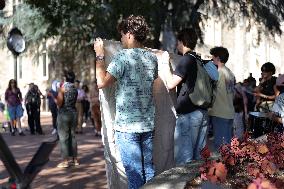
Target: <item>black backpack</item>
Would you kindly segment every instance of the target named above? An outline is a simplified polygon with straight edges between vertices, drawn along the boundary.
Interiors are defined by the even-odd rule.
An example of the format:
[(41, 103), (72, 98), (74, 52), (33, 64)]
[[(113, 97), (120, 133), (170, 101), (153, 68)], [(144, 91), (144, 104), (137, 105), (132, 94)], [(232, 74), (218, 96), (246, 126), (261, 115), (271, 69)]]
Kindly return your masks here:
[(27, 95), (26, 96), (26, 104), (28, 104), (39, 105), (41, 100), (40, 101), (40, 96), (37, 92), (33, 91), (28, 91)]

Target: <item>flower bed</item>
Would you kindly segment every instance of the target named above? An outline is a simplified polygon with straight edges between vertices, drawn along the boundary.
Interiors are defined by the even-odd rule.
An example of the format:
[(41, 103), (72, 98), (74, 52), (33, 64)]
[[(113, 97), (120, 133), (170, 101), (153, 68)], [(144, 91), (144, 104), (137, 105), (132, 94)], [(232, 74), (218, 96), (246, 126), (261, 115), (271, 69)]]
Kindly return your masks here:
[[(266, 140), (258, 141), (249, 139), (247, 134), (243, 137), (244, 139), (240, 141), (236, 138), (232, 138), (231, 144), (224, 145), (220, 147), (219, 151), (221, 155), (221, 158), (214, 160), (210, 159), (211, 152), (209, 150), (207, 146), (202, 150), (201, 155), (205, 162), (199, 167), (200, 174), (199, 181), (209, 181), (213, 183), (220, 183), (224, 188), (249, 189), (276, 189), (284, 188), (284, 135), (281, 133), (271, 133), (267, 135)], [(198, 182), (198, 178), (190, 181), (186, 183), (185, 189), (194, 188), (198, 188), (201, 182)]]

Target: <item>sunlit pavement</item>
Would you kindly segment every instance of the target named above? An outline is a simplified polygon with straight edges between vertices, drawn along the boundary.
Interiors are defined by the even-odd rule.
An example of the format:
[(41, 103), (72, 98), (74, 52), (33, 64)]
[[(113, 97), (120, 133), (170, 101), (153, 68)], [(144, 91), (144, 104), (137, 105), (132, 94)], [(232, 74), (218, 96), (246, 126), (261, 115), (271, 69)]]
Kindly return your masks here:
[[(107, 189), (107, 183), (105, 171), (105, 162), (103, 154), (103, 148), (101, 138), (94, 135), (93, 128), (89, 122), (83, 130), (84, 134), (76, 135), (78, 142), (78, 157), (80, 162), (80, 166), (69, 168), (57, 168), (56, 165), (61, 162), (60, 147), (58, 144), (50, 156), (50, 161), (45, 166), (43, 170), (37, 175), (32, 184), (31, 188), (44, 189)], [(29, 131), (25, 131), (26, 136), (19, 136), (17, 133), (16, 136), (11, 136), (9, 132), (3, 132), (2, 135), (12, 152), (17, 162), (23, 170), (27, 165), (38, 148), (43, 141), (50, 141), (54, 140), (55, 136), (51, 134), (52, 130), (51, 123), (51, 115), (45, 113), (41, 115), (41, 122), (45, 135), (30, 135)], [(0, 185), (7, 183), (9, 175), (0, 160)], [(25, 127), (27, 125), (25, 120)]]

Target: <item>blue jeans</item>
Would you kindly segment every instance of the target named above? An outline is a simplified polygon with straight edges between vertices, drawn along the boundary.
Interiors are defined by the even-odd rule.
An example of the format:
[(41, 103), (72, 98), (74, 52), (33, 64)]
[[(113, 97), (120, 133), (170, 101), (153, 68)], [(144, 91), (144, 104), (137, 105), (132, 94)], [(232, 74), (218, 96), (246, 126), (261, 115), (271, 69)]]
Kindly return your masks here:
[(187, 114), (182, 114), (178, 116), (176, 123), (175, 131), (174, 135), (175, 145), (174, 149), (176, 165), (183, 165), (189, 163), (193, 160), (197, 160), (200, 159), (200, 152), (206, 144), (208, 124), (208, 113), (204, 110), (199, 109), (195, 111)]
[(153, 132), (137, 133), (130, 133), (115, 131), (115, 142), (118, 147), (123, 165), (125, 169), (128, 181), (128, 189), (138, 189), (148, 181), (154, 176), (154, 171), (152, 151), (153, 147)]
[(233, 128), (233, 119), (228, 119), (212, 116), (211, 117), (211, 122), (213, 127), (214, 143), (215, 149), (218, 150), (221, 145), (224, 144), (229, 144), (231, 141), (233, 134), (232, 132)]
[(11, 120), (16, 120), (17, 118), (21, 118), (23, 115), (23, 111), (24, 111), (22, 106), (20, 103), (19, 105), (13, 106), (8, 106), (8, 110), (9, 114)]

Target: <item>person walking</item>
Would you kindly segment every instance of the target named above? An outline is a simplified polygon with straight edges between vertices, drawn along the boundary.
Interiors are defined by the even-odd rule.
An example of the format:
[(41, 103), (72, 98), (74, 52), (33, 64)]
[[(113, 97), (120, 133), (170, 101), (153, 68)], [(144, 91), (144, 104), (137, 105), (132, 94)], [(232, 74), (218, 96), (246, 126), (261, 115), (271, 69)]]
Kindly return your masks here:
[(118, 148), (127, 177), (129, 189), (138, 189), (153, 177), (155, 172), (153, 165), (153, 145), (154, 123), (155, 109), (153, 95), (153, 87), (154, 81), (158, 76), (158, 67), (156, 55), (144, 48), (143, 44), (146, 39), (149, 29), (145, 19), (141, 16), (136, 16), (132, 15), (127, 18), (122, 20), (118, 26), (118, 31), (121, 35), (121, 41), (124, 49), (116, 53), (106, 70), (105, 65), (103, 43), (102, 39), (97, 38), (94, 44), (94, 49), (96, 53), (96, 74), (97, 84), (99, 89), (104, 88), (116, 82), (116, 114), (114, 126), (115, 134), (115, 142)]
[(62, 168), (67, 168), (72, 165), (76, 166), (80, 164), (77, 158), (77, 143), (75, 135), (75, 130), (77, 123), (77, 111), (75, 105), (77, 99), (78, 93), (76, 87), (74, 86), (75, 76), (74, 71), (68, 71), (64, 73), (65, 78), (65, 82), (58, 90), (58, 95), (54, 99), (56, 103), (59, 108), (58, 110), (57, 123), (57, 130), (61, 149), (61, 153), (63, 161), (56, 166)]
[(23, 116), (23, 108), (21, 103), (22, 101), (22, 94), (20, 90), (17, 85), (17, 81), (13, 79), (12, 78), (9, 82), (8, 87), (6, 90), (5, 95), (5, 100), (7, 104), (7, 108), (9, 113), (11, 124), (11, 135), (14, 136), (17, 128), (15, 127), (18, 126), (19, 135), (22, 136), (24, 136), (25, 135), (22, 129), (21, 124), (20, 118)]

